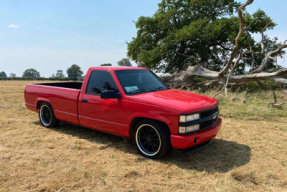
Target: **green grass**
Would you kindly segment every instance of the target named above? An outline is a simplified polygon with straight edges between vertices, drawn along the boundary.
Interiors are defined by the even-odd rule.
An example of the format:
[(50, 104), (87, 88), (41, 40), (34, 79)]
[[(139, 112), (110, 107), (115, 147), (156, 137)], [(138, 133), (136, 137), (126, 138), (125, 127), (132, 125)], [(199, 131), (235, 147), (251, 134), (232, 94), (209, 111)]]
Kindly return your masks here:
[[(227, 97), (224, 93), (216, 96), (220, 103), (220, 115), (224, 117), (253, 120), (273, 120), (275, 121), (277, 117), (287, 117), (287, 104), (283, 105), (283, 108), (278, 108), (270, 107), (266, 104), (274, 102), (273, 95), (272, 91), (265, 91), (261, 90), (261, 91), (254, 92), (245, 94), (244, 92), (230, 92)], [(287, 96), (281, 91), (275, 91), (277, 98), (277, 103), (281, 103), (283, 100), (287, 101)], [(212, 96), (216, 95), (217, 91), (207, 91), (203, 93), (199, 93), (205, 95)]]

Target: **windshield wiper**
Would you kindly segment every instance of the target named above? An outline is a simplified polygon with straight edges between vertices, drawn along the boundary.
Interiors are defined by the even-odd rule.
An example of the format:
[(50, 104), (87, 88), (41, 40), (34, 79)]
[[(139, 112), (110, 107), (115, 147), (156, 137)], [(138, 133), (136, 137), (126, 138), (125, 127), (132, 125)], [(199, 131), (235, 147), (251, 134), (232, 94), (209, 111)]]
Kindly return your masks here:
[(157, 87), (153, 89), (150, 90), (152, 91), (157, 91), (162, 89), (166, 89), (166, 87), (160, 86), (161, 87)]
[(162, 89), (166, 87), (161, 86), (159, 87), (153, 88), (156, 89)]

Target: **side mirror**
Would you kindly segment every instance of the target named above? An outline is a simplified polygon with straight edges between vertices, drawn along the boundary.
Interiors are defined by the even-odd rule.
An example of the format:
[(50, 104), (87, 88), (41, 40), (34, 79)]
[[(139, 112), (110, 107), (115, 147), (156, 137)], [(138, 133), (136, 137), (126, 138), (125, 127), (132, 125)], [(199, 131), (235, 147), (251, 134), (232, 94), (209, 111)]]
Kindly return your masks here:
[(115, 91), (116, 90), (104, 90), (106, 91), (102, 91), (101, 96), (102, 99), (118, 99), (122, 98), (120, 93)]

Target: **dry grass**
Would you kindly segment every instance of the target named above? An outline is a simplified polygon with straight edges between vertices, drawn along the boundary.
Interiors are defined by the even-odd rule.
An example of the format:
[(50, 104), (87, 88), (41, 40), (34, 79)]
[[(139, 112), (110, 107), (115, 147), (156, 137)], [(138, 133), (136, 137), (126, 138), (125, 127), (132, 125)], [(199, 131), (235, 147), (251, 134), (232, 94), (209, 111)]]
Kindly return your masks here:
[(242, 100), (227, 98), (220, 96), (221, 104), (221, 113), (223, 117), (223, 127), (217, 138), (211, 145), (188, 156), (183, 156), (173, 153), (161, 160), (149, 160), (139, 156), (129, 140), (88, 129), (68, 124), (64, 124), (56, 129), (47, 129), (39, 125), (37, 114), (27, 110), (24, 104), (23, 89), (28, 82), (20, 81), (0, 81), (0, 191), (277, 191), (287, 191), (287, 126), (286, 109), (279, 110), (265, 107), (268, 100), (253, 97), (253, 102), (242, 103)]

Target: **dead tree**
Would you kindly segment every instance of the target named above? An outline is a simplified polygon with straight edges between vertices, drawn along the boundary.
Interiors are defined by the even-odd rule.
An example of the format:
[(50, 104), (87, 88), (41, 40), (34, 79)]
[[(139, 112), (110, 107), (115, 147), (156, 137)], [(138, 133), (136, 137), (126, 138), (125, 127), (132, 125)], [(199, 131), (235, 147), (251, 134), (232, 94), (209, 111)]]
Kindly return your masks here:
[[(284, 104), (287, 104), (287, 99), (285, 102), (284, 100), (280, 103), (277, 102), (277, 97), (275, 91), (273, 91), (274, 102), (273, 103), (269, 103), (267, 104), (269, 107), (282, 108)], [(283, 89), (283, 92), (286, 96), (287, 94)]]
[[(262, 29), (261, 34), (261, 52), (254, 52), (251, 47), (248, 51), (244, 51), (240, 50), (239, 40), (243, 33), (246, 32), (249, 36), (248, 31), (245, 31), (243, 22), (243, 11), (245, 7), (253, 3), (254, 0), (248, 0), (239, 7), (237, 11), (239, 19), (240, 26), (239, 31), (235, 40), (235, 44), (233, 49), (227, 61), (226, 65), (222, 67), (222, 70), (218, 72), (209, 70), (204, 67), (205, 65), (199, 62), (199, 59), (193, 56), (189, 56), (185, 55), (196, 62), (196, 66), (189, 66), (186, 71), (183, 71), (173, 76), (163, 78), (163, 82), (164, 81), (171, 86), (179, 88), (185, 86), (187, 87), (191, 85), (194, 77), (202, 77), (209, 80), (199, 85), (200, 86), (222, 85), (223, 87), (221, 91), (225, 90), (225, 94), (227, 95), (227, 85), (243, 85), (253, 81), (265, 80), (269, 80), (274, 81), (280, 84), (287, 84), (287, 69), (278, 69), (277, 60), (277, 55), (281, 53), (283, 49), (287, 48), (287, 39), (276, 49), (265, 53), (264, 43), (264, 32), (270, 23), (270, 22)], [(242, 75), (234, 75), (235, 72), (243, 56), (248, 54), (252, 55), (253, 61), (250, 69), (248, 74)], [(267, 64), (269, 59), (273, 59), (276, 63), (276, 68), (272, 73), (263, 71)], [(259, 66), (255, 69), (255, 62), (254, 55), (260, 55), (264, 56), (264, 58)]]

